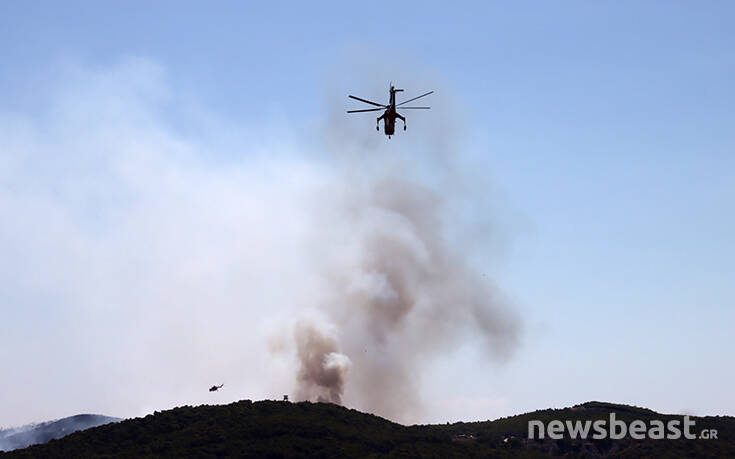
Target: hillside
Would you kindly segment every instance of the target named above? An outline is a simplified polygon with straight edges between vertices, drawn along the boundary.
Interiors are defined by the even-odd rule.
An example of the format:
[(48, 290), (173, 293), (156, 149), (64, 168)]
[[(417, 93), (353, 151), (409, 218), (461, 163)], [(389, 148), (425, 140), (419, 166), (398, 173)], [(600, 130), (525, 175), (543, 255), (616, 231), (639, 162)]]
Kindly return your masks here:
[(73, 432), (90, 428), (113, 422), (119, 421), (122, 419), (92, 414), (81, 414), (75, 416), (67, 417), (62, 419), (24, 426), (16, 428), (4, 429), (0, 429), (0, 451), (5, 450), (7, 451), (26, 447), (34, 444), (45, 443), (53, 439), (61, 438)]
[(637, 457), (641, 455), (677, 457), (735, 457), (735, 417), (695, 418), (697, 433), (703, 428), (718, 428), (718, 440), (587, 440), (527, 440), (527, 422), (532, 419), (549, 420), (604, 419), (614, 410), (618, 419), (664, 420), (676, 418), (640, 408), (597, 402), (592, 402), (560, 410), (544, 410), (492, 421), (419, 426), (403, 426), (372, 415), (335, 405), (322, 403), (294, 403), (270, 401), (253, 402), (246, 400), (228, 405), (218, 406), (181, 407), (147, 416), (74, 433), (62, 439), (3, 454), (0, 457), (131, 457), (154, 456), (180, 457), (184, 456), (309, 457), (543, 457), (550, 455)]

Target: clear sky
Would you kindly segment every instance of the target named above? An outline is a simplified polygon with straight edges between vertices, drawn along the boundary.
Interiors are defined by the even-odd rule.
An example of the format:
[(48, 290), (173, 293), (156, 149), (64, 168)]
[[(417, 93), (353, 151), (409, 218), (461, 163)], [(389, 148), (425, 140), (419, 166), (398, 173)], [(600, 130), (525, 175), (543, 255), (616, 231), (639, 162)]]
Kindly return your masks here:
[[(472, 178), (474, 199), (492, 201), (493, 215), (469, 215), (469, 222), (490, 219), (499, 228), (490, 248), (466, 252), (472, 265), (489, 273), (524, 325), (519, 347), (507, 362), (477, 366), (483, 352), (468, 344), (434, 361), (422, 377), (427, 413), (409, 421), (480, 419), (595, 400), (634, 404), (661, 411), (735, 415), (735, 348), (732, 337), (735, 308), (735, 7), (732, 2), (303, 2), (5, 2), (0, 3), (0, 280), (0, 427), (96, 410), (110, 416), (131, 416), (177, 404), (272, 396), (260, 385), (214, 399), (187, 399), (188, 387), (167, 398), (119, 392), (112, 381), (139, 389), (165, 385), (166, 374), (184, 377), (184, 367), (142, 362), (151, 348), (176, 354), (175, 341), (193, 339), (199, 330), (139, 346), (130, 330), (146, 329), (146, 339), (167, 328), (187, 325), (150, 310), (166, 296), (145, 281), (182, 285), (209, 272), (206, 285), (226, 293), (233, 283), (228, 269), (193, 265), (172, 280), (164, 268), (150, 268), (150, 259), (131, 255), (140, 251), (165, 257), (219, 247), (221, 259), (233, 264), (230, 253), (207, 238), (228, 241), (237, 226), (273, 211), (272, 231), (256, 231), (245, 245), (271, 247), (273, 237), (291, 241), (287, 226), (300, 234), (311, 231), (306, 223), (293, 223), (292, 197), (326, 180), (310, 158), (324, 126), (368, 134), (372, 142), (410, 143), (415, 168), (435, 174), (417, 139), (430, 127), (445, 131), (464, 150), (460, 168)], [(389, 141), (374, 131), (371, 115), (333, 121), (338, 109), (355, 108), (345, 94), (384, 100), (389, 78), (406, 88), (406, 95), (437, 89), (430, 112), (410, 113), (409, 129)], [(258, 268), (244, 270), (262, 290), (262, 301), (278, 304), (282, 287), (264, 272), (285, 270), (298, 279), (298, 261), (285, 268), (262, 250)], [(130, 314), (103, 306), (115, 290), (140, 307)], [(198, 369), (219, 371), (239, 364), (237, 352)], [(232, 337), (218, 321), (200, 332)], [(158, 233), (168, 221), (182, 246)], [(149, 380), (127, 374), (144, 368), (157, 375)], [(279, 382), (290, 367), (286, 362), (269, 377)], [(247, 211), (232, 211), (236, 197), (251, 204)], [(142, 156), (131, 155), (115, 151), (124, 144)], [(131, 282), (109, 285), (113, 275)], [(241, 381), (258, 377), (243, 371)], [(100, 334), (88, 331), (103, 322)]]

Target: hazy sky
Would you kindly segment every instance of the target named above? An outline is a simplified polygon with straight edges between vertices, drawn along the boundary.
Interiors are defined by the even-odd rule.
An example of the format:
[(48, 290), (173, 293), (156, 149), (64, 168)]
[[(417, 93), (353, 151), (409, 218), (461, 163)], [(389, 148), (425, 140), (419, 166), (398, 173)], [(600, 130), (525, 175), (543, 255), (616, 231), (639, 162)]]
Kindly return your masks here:
[[(484, 233), (457, 241), (457, 248), (479, 272), (486, 272), (524, 324), (519, 347), (506, 362), (485, 361), (483, 348), (469, 338), (416, 374), (426, 410), (405, 422), (483, 419), (594, 400), (628, 403), (666, 412), (735, 415), (732, 325), (735, 321), (735, 35), (732, 2), (482, 2), (461, 5), (448, 2), (330, 4), (271, 2), (15, 2), (0, 5), (0, 427), (88, 412), (127, 417), (177, 405), (278, 397), (293, 390), (293, 360), (278, 353), (277, 329), (307, 309), (317, 279), (309, 246), (321, 205), (320, 191), (334, 181), (334, 164), (326, 150), (346, 148), (383, 158), (399, 155), (414, 175), (439, 184), (444, 165), (438, 141), (462, 152), (451, 164), (469, 185), (462, 225)], [(391, 79), (412, 95), (435, 89), (430, 112), (408, 113), (408, 129), (389, 140), (373, 129), (374, 115), (342, 115), (340, 111), (358, 106), (346, 94), (384, 100)], [(226, 390), (211, 396), (205, 387), (224, 382)], [(372, 168), (392, 167), (380, 161), (357, 161)]]

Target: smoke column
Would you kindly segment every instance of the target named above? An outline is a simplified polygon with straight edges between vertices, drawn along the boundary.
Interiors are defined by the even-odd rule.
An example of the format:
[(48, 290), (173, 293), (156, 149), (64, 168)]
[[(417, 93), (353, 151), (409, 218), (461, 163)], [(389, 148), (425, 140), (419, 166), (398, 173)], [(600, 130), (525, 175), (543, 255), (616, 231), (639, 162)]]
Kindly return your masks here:
[(336, 339), (316, 324), (302, 321), (295, 326), (295, 337), (300, 365), (298, 376), (299, 388), (297, 395), (298, 399), (314, 399), (320, 401), (340, 404), (344, 390), (345, 378), (350, 365), (349, 358), (339, 352)]

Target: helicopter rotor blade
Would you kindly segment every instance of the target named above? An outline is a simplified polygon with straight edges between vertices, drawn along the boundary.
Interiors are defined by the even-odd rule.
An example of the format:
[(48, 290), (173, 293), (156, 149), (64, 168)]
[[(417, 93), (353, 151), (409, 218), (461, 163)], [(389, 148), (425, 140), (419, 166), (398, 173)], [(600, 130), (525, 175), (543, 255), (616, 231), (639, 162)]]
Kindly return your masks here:
[(430, 107), (399, 107), (403, 110), (404, 109), (430, 109)]
[(420, 98), (424, 97), (433, 93), (435, 91), (430, 91), (426, 93), (408, 100), (404, 101), (399, 104), (397, 104), (397, 106), (401, 106), (402, 105)]
[(386, 108), (387, 106), (382, 104), (376, 103), (365, 99), (359, 98), (355, 96), (349, 95), (348, 97), (362, 102), (370, 104), (376, 106)]
[(382, 108), (376, 108), (374, 109), (369, 109), (357, 110), (353, 110), (347, 111), (347, 113), (351, 113), (366, 112), (381, 111), (384, 109)]

